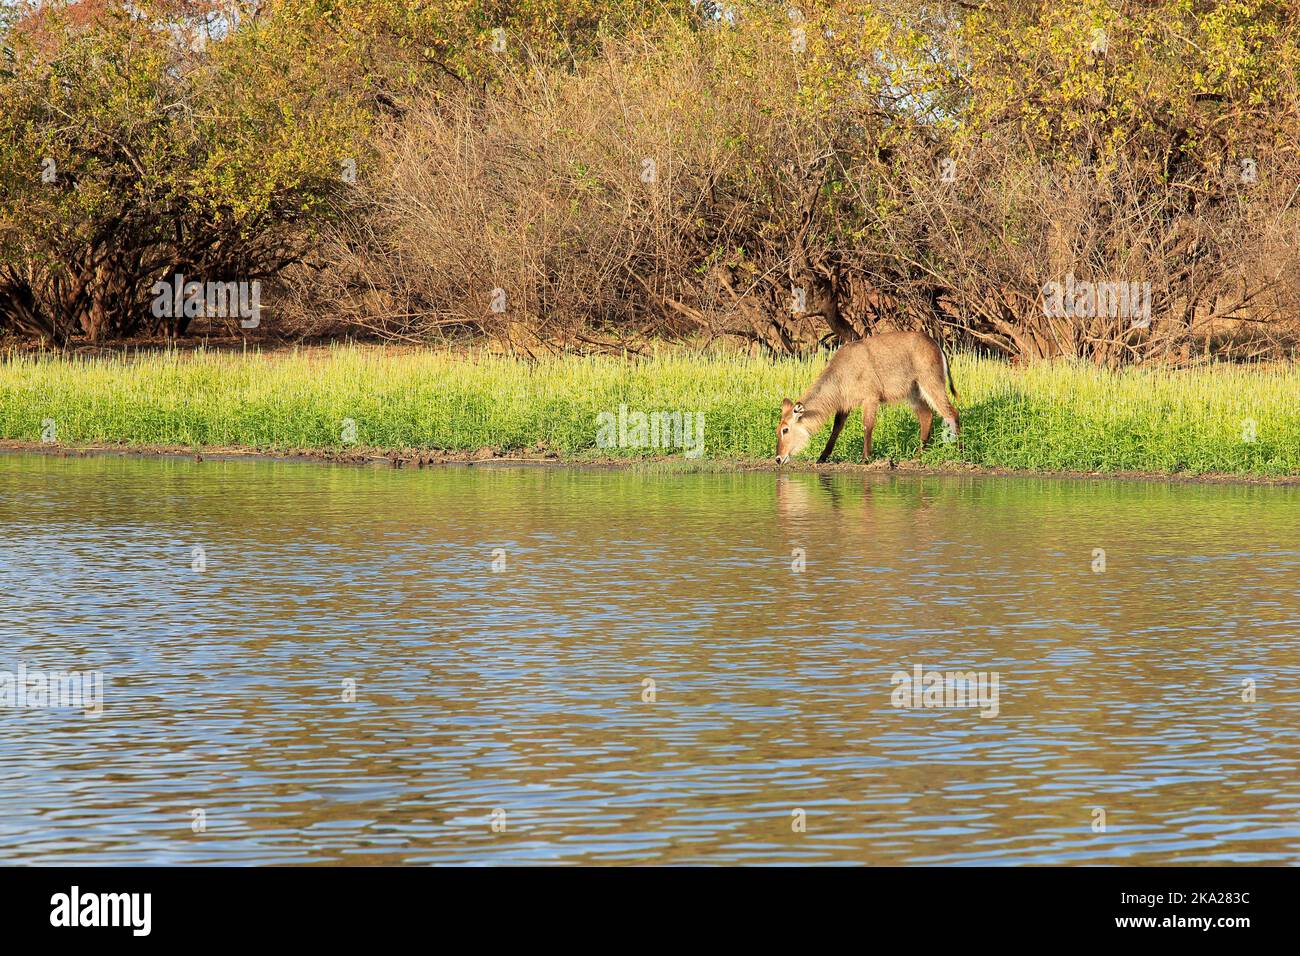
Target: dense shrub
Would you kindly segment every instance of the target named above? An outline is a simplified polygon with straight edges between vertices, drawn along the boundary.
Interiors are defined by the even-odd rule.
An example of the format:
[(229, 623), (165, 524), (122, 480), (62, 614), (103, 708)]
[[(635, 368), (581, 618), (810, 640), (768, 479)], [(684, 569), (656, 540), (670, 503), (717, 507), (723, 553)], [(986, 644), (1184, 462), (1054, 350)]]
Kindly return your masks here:
[[(513, 351), (634, 346), (641, 337), (738, 338), (786, 353), (892, 326), (922, 327), (953, 341), (1025, 359), (1073, 354), (1107, 364), (1219, 354), (1286, 354), (1296, 343), (1300, 225), (1300, 4), (1293, 0), (957, 3), (833, 0), (792, 6), (766, 0), (530, 0), (514, 3), (473, 0), (269, 0), (233, 16), (184, 3), (151, 8), (45, 2), (8, 33), (13, 52), (0, 82), (8, 107), (0, 124), (0, 323), (56, 341), (161, 329), (146, 307), (151, 283), (175, 272), (215, 279), (276, 279), (270, 323), (303, 334), (336, 322), (406, 340), (459, 332), (489, 335)], [(216, 24), (204, 46), (182, 41), (197, 24)], [(45, 157), (62, 173), (56, 185), (40, 179)], [(170, 335), (185, 332), (184, 319), (161, 322)]]
[[(885, 325), (918, 326), (1016, 357), (1079, 355), (1109, 364), (1229, 350), (1252, 354), (1285, 351), (1294, 340), (1297, 296), (1298, 181), (1297, 6), (1293, 3), (1197, 4), (1174, 0), (1159, 4), (1023, 3), (981, 8), (829, 2), (791, 18), (782, 4), (728, 4), (725, 15), (660, 21), (629, 36), (609, 37), (582, 63), (502, 70), (487, 87), (431, 97), (386, 129), (365, 192), (368, 216), (324, 250), (333, 267), (322, 291), (382, 329), (418, 336), (449, 327), (484, 330), (523, 350), (634, 335), (740, 335), (782, 352), (808, 347), (829, 333), (843, 340)], [(1124, 310), (1085, 295), (1065, 310), (1046, 308), (1044, 286), (1074, 288), (1078, 281), (1136, 293)]]

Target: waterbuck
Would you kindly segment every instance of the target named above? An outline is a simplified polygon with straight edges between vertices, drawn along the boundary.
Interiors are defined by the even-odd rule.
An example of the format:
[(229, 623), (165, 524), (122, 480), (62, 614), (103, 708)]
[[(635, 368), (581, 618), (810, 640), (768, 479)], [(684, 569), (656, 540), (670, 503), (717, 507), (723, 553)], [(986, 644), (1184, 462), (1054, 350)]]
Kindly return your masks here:
[(849, 413), (856, 407), (861, 407), (864, 427), (863, 461), (870, 461), (873, 430), (879, 405), (907, 400), (918, 416), (922, 449), (929, 443), (934, 413), (938, 412), (955, 441), (959, 428), (958, 412), (945, 393), (945, 386), (959, 400), (941, 347), (929, 336), (920, 332), (890, 332), (872, 336), (843, 346), (834, 354), (826, 369), (798, 402), (783, 399), (777, 434), (776, 463), (783, 464), (804, 449), (818, 429), (833, 415), (832, 432), (818, 462), (827, 462)]

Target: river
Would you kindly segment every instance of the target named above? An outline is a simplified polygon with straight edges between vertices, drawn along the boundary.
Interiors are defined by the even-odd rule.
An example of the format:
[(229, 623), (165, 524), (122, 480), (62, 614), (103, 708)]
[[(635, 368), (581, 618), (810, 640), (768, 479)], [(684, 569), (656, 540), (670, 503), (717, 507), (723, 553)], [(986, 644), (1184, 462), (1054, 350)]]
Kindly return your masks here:
[[(1300, 488), (1010, 478), (675, 472), (503, 466), (389, 470), (302, 463), (0, 454), (0, 693), (0, 773), (0, 862), (74, 864), (725, 863), (994, 864), (1297, 863), (1300, 855)], [(40, 699), (56, 671), (80, 678), (81, 698)]]

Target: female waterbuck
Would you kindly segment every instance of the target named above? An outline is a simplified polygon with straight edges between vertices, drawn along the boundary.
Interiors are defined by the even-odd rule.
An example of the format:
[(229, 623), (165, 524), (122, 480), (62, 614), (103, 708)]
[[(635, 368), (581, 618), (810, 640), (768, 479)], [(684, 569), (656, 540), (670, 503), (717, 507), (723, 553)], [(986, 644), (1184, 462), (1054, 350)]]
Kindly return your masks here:
[(776, 463), (781, 465), (800, 452), (828, 418), (834, 417), (830, 437), (818, 461), (827, 462), (849, 413), (856, 407), (862, 408), (864, 431), (863, 461), (870, 460), (874, 425), (879, 404), (907, 400), (918, 416), (922, 449), (930, 439), (934, 413), (940, 414), (955, 441), (959, 427), (958, 413), (945, 394), (945, 385), (959, 401), (942, 348), (929, 336), (920, 332), (890, 332), (868, 337), (844, 346), (835, 353), (826, 369), (797, 403), (784, 398), (777, 433)]

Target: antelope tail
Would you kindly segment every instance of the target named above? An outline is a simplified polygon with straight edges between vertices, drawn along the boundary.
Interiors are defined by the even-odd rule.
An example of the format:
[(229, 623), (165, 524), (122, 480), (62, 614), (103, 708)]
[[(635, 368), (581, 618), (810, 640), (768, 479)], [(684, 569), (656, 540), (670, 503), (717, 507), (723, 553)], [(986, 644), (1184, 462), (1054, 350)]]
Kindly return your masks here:
[(941, 344), (940, 349), (944, 375), (948, 389), (952, 396), (955, 402), (960, 402), (960, 397), (955, 386), (949, 367), (947, 356)]

